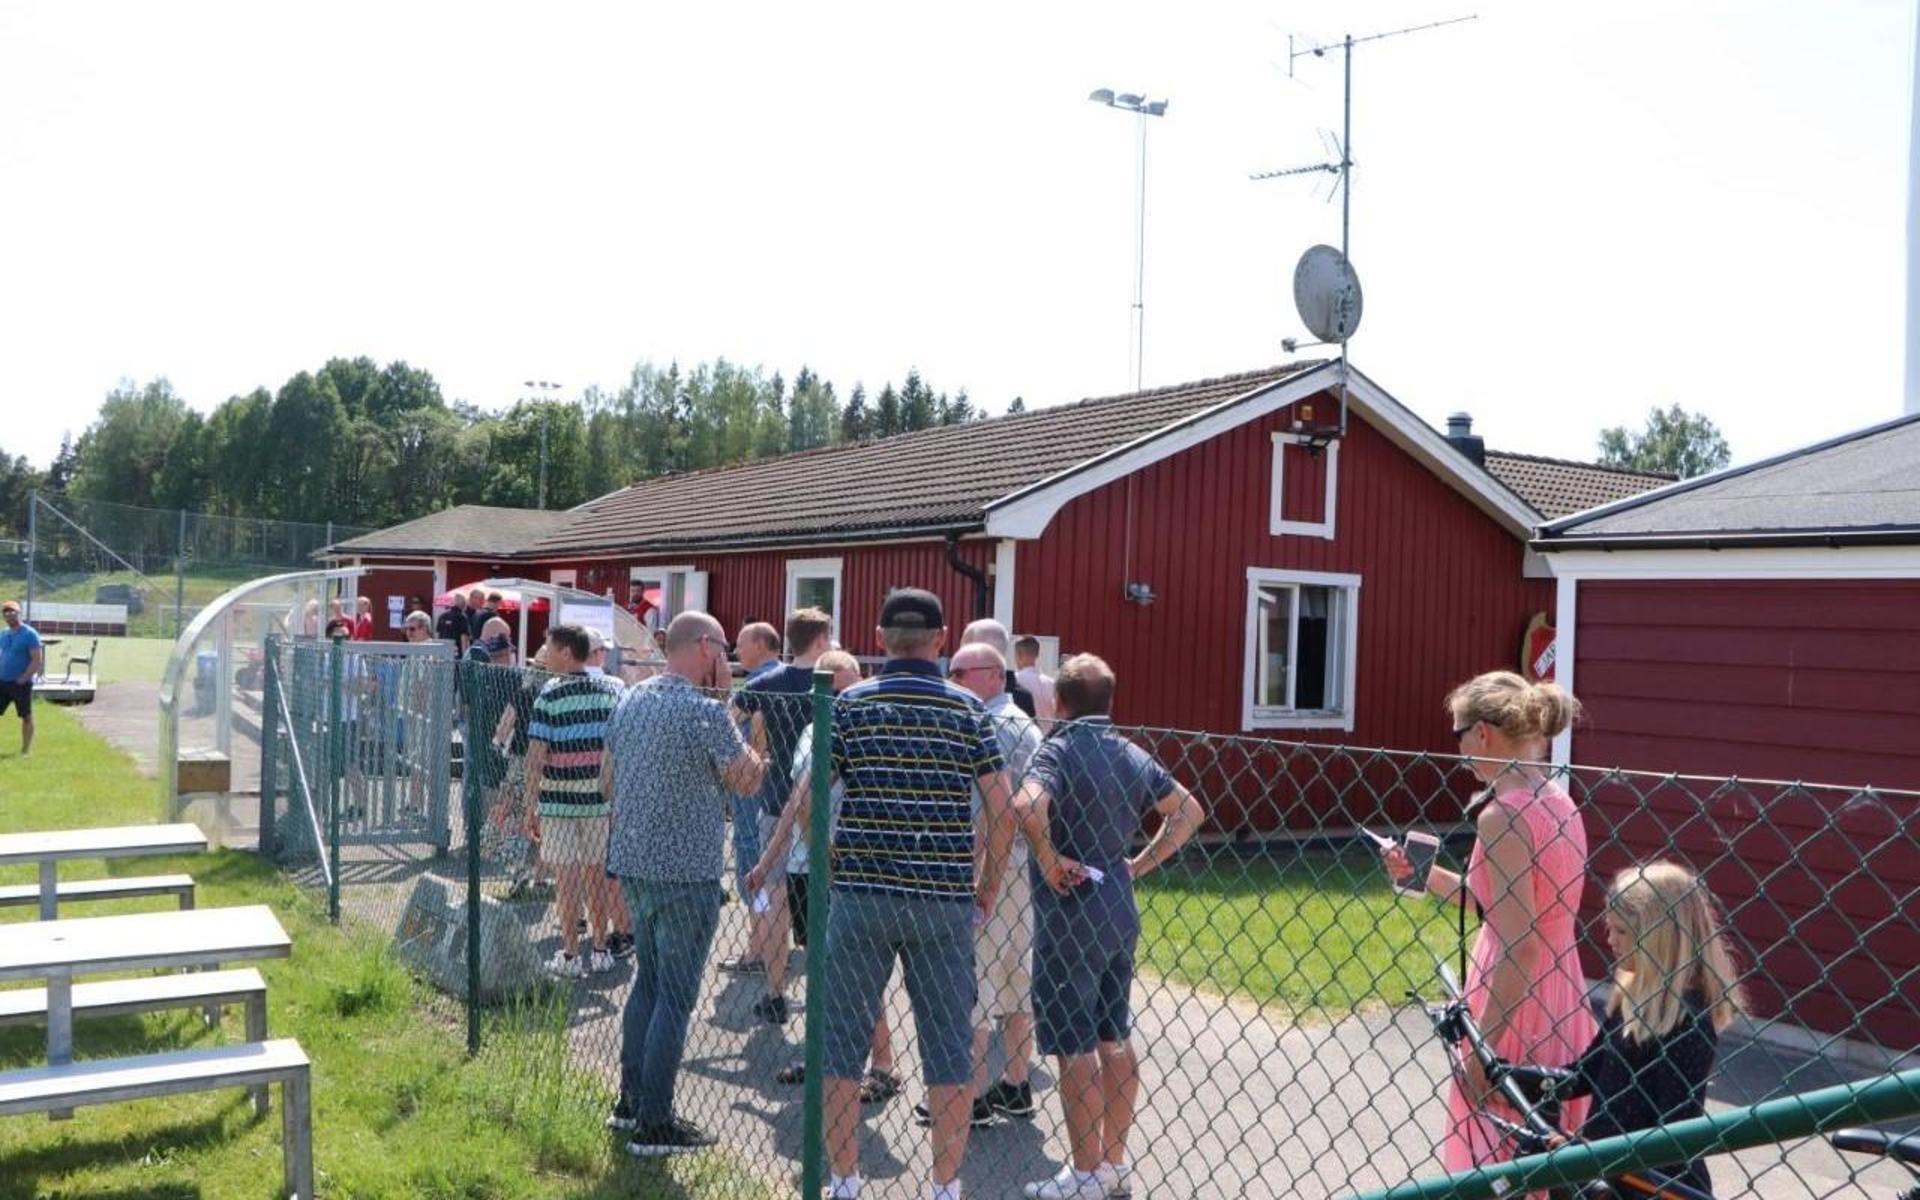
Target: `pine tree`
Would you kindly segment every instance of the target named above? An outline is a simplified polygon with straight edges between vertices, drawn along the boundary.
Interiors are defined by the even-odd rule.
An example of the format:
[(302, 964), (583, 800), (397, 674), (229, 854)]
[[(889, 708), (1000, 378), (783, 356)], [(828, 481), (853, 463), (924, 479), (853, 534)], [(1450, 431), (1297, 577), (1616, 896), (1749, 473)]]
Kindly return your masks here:
[(974, 409), (966, 390), (962, 389), (950, 400), (943, 394), (941, 398), (940, 411), (941, 424), (945, 425), (962, 424), (975, 419), (979, 415)]
[(1023, 397), (1017, 395), (1008, 405), (1006, 411), (1009, 415), (1022, 413), (1026, 412), (1026, 408)]
[(862, 441), (874, 435), (873, 417), (868, 407), (863, 384), (856, 382), (845, 407), (841, 412), (839, 420), (841, 439), (847, 442)]
[(876, 403), (872, 429), (874, 437), (886, 437), (901, 432), (905, 427), (902, 422), (902, 403), (890, 382), (885, 385)]
[(46, 491), (58, 493), (64, 492), (77, 471), (79, 455), (70, 432), (63, 432), (59, 450), (45, 474), (43, 485)]
[(907, 431), (915, 431), (932, 427), (940, 421), (935, 396), (931, 388), (926, 385), (916, 369), (910, 369), (900, 394), (901, 428)]

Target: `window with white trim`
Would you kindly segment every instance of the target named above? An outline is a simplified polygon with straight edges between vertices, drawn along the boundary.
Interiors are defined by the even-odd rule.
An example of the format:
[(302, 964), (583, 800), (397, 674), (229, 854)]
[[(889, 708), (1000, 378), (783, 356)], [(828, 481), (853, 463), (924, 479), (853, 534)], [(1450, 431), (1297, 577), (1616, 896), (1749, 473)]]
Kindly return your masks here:
[(1249, 729), (1353, 728), (1358, 609), (1360, 576), (1248, 568), (1247, 604), (1242, 728)]
[(820, 608), (832, 619), (831, 637), (837, 645), (840, 641), (842, 558), (788, 560), (786, 564), (786, 614), (803, 607)]
[(1270, 503), (1270, 531), (1274, 536), (1287, 535), (1313, 536), (1330, 540), (1334, 538), (1338, 467), (1339, 439), (1317, 447), (1300, 435), (1277, 431), (1272, 435), (1273, 449)]
[(638, 566), (630, 568), (630, 607), (637, 608), (640, 621), (651, 631), (664, 630), (674, 617), (685, 611), (696, 609), (704, 610), (707, 603), (706, 593), (707, 573), (688, 566)]

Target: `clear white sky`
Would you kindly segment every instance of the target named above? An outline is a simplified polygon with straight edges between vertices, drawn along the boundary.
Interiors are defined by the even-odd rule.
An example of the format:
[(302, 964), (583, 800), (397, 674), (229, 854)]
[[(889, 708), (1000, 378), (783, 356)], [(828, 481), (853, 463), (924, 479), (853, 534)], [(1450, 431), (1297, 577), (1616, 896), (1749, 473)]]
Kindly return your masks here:
[(1479, 21), (1357, 51), (1353, 254), (1368, 296), (1354, 361), (1433, 423), (1466, 407), (1493, 447), (1584, 457), (1598, 429), (1675, 399), (1720, 421), (1742, 459), (1899, 413), (1911, 0), (1542, 3), (1538, 1), (731, 5), (171, 4), (0, 0), (0, 446), (43, 463), (119, 378), (165, 375), (199, 408), (342, 354), (404, 359), (433, 371), (451, 396), (498, 407), (529, 377), (616, 384), (636, 359), (731, 357), (789, 373), (805, 361), (843, 387), (921, 372), (998, 410), (1016, 392), (1035, 405), (1126, 390), (1133, 209), (1133, 119), (1084, 100), (1097, 85), (1172, 98), (1150, 138), (1146, 376), (1150, 386), (1251, 368), (1282, 359), (1294, 258), (1314, 241), (1338, 241), (1338, 212), (1308, 181), (1248, 183), (1249, 170), (1320, 158), (1318, 129), (1338, 124), (1338, 65), (1311, 59), (1286, 78), (1287, 34), (1363, 33), (1478, 11)]

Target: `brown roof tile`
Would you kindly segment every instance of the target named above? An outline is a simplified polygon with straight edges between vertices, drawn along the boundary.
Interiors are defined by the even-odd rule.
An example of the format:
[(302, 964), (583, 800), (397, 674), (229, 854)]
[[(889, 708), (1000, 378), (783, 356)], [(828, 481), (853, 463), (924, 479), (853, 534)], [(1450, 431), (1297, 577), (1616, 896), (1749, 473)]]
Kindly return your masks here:
[(1216, 405), (1256, 391), (1322, 364), (1305, 360), (1257, 371), (845, 445), (839, 445), (726, 467), (648, 479), (575, 510), (564, 529), (540, 540), (542, 553), (569, 553), (613, 547), (675, 547), (857, 536), (898, 529), (935, 531), (979, 525), (988, 503)]
[(1672, 482), (1674, 475), (1583, 462), (1487, 450), (1484, 461), (1488, 472), (1549, 520), (1636, 495)]

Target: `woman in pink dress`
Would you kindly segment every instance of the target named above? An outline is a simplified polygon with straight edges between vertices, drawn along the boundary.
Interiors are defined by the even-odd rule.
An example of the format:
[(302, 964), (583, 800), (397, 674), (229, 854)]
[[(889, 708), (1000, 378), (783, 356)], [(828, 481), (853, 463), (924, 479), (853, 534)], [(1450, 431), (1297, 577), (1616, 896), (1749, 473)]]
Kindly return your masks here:
[[(1469, 1010), (1499, 1056), (1508, 1061), (1559, 1067), (1573, 1063), (1594, 1036), (1595, 1022), (1587, 1002), (1577, 948), (1578, 918), (1588, 850), (1583, 825), (1570, 797), (1544, 766), (1550, 740), (1569, 726), (1579, 710), (1573, 697), (1551, 683), (1530, 683), (1511, 672), (1485, 673), (1456, 689), (1446, 700), (1461, 753), (1485, 787), (1477, 802), (1476, 841), (1469, 860), (1463, 897), (1461, 875), (1434, 866), (1426, 879), (1427, 892), (1451, 903), (1476, 903), (1482, 916), (1464, 986)], [(1450, 1090), (1448, 1127), (1443, 1153), (1446, 1169), (1456, 1171), (1511, 1157), (1511, 1146), (1479, 1113), (1486, 1103), (1499, 1104), (1472, 1055), (1462, 1055), (1462, 1070)], [(1388, 870), (1399, 880), (1412, 874), (1405, 855), (1397, 847), (1386, 852)], [(1584, 1099), (1557, 1115), (1562, 1128), (1577, 1128), (1584, 1116)]]

